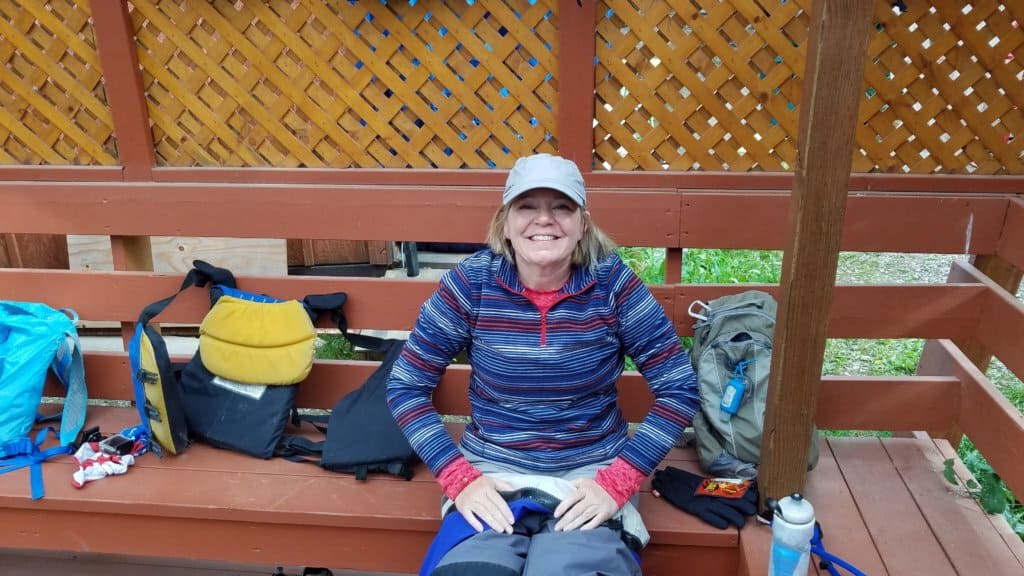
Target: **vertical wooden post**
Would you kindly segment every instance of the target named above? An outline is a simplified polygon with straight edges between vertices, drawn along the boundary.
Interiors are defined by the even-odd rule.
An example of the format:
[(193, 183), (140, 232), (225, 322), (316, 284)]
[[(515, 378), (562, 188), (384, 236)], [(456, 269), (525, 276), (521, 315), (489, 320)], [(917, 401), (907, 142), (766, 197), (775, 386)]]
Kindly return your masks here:
[(595, 97), (595, 74), (596, 2), (591, 1), (559, 0), (559, 68), (558, 72), (559, 96), (557, 107), (557, 135), (560, 155), (575, 162), (583, 174), (593, 170), (593, 128)]
[(670, 248), (666, 250), (665, 269), (663, 282), (666, 284), (679, 284), (681, 280), (683, 259), (683, 248)]
[[(939, 340), (927, 340), (924, 345), (916, 373), (921, 376), (953, 376), (953, 360)], [(962, 428), (958, 420), (945, 429), (925, 431), (930, 437), (947, 439), (954, 449), (958, 448), (964, 436)], [(895, 437), (914, 437), (915, 431), (894, 431)]]
[[(118, 149), (118, 155), (123, 167), (123, 179), (133, 181), (150, 181), (155, 160), (155, 151), (141, 73), (138, 62), (134, 31), (127, 0), (92, 0), (91, 7), (98, 54), (100, 58), (107, 99), (111, 109)], [(153, 262), (150, 237), (112, 236), (111, 242), (114, 270), (153, 271)], [(126, 322), (120, 327), (125, 350), (134, 331), (134, 323)]]
[(855, 140), (855, 126), (862, 89), (867, 38), (874, 3), (863, 0), (814, 0), (810, 13), (810, 32), (803, 83), (796, 168), (790, 207), (789, 228), (783, 262), (778, 315), (759, 470), (760, 496), (778, 498), (804, 488), (827, 330)]
[(137, 47), (127, 2), (123, 0), (92, 0), (91, 6), (98, 53), (101, 63), (106, 96), (111, 109), (119, 158), (123, 167), (125, 180), (152, 180), (152, 169), (155, 162), (155, 154), (146, 101), (137, 55)]
[[(143, 236), (139, 237), (110, 236), (114, 270), (147, 271), (153, 271), (153, 261), (150, 237)], [(135, 322), (121, 322), (121, 332), (124, 350), (128, 351), (128, 344), (134, 334)], [(150, 323), (154, 328), (159, 330), (158, 324)]]

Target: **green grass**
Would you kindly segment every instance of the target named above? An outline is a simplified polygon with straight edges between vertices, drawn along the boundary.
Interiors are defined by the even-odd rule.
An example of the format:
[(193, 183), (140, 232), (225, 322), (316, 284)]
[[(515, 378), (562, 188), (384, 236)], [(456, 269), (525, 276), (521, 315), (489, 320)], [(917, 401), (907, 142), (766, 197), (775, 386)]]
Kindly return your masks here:
[(315, 357), (318, 359), (350, 359), (354, 357), (355, 352), (353, 347), (349, 341), (339, 334), (319, 334), (315, 349)]
[(625, 263), (630, 266), (645, 284), (658, 284), (663, 282), (665, 267), (665, 250), (657, 248), (647, 248), (639, 247), (635, 248), (625, 247), (619, 247), (618, 254)]
[[(782, 255), (779, 251), (702, 249), (687, 249), (684, 254), (681, 281), (685, 283), (777, 283), (780, 279)], [(617, 250), (621, 259), (631, 267), (646, 284), (657, 284), (664, 283), (665, 263), (665, 250), (658, 248), (638, 248), (624, 247)]]
[(687, 283), (778, 283), (781, 275), (782, 252), (778, 251), (751, 250), (697, 249), (688, 249), (684, 255), (682, 270), (682, 282)]
[[(989, 502), (982, 503), (985, 508), (994, 504), (997, 508), (1005, 506), (1002, 513), (1016, 534), (1024, 540), (1024, 506), (1001, 480), (982, 455), (968, 438), (965, 438), (958, 449), (958, 455), (981, 486), (993, 484), (997, 493), (985, 499)], [(995, 503), (991, 502), (994, 497)]]
[(924, 343), (921, 339), (828, 339), (826, 343), (822, 374), (827, 375), (863, 375), (878, 376), (911, 375), (915, 374)]

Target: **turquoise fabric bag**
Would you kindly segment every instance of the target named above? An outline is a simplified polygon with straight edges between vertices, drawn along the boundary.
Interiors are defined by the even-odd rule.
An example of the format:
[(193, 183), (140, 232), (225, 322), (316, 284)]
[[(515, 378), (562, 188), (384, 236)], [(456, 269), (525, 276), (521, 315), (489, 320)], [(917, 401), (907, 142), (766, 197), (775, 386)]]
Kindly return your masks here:
[[(76, 326), (77, 314), (72, 311), (56, 310), (43, 303), (0, 301), (0, 474), (30, 466), (33, 499), (43, 498), (41, 463), (54, 456), (71, 452), (85, 419), (87, 398), (83, 363)], [(67, 390), (59, 432), (50, 428), (44, 429), (33, 442), (29, 435), (36, 423), (51, 420), (39, 417), (38, 412), (47, 375), (51, 369)], [(59, 437), (59, 445), (42, 451), (41, 446), (50, 430)]]

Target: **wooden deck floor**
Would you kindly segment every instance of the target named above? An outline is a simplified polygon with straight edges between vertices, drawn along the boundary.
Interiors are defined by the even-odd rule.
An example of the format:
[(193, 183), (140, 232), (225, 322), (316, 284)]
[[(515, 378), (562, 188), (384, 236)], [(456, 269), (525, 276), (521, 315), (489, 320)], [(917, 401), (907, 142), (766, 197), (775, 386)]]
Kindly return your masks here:
[[(1024, 575), (1024, 544), (1001, 517), (984, 514), (973, 500), (953, 493), (942, 476), (943, 460), (954, 454), (946, 441), (917, 438), (834, 438), (823, 441), (821, 462), (809, 476), (806, 495), (814, 505), (825, 534), (825, 547), (870, 575)], [(178, 561), (48, 553), (25, 553), (0, 549), (0, 572), (5, 575), (83, 575), (126, 576), (130, 575), (179, 576), (198, 574), (204, 576), (269, 576), (277, 573), (277, 566), (246, 566)], [(739, 574), (754, 575), (766, 574), (770, 529), (752, 520), (739, 534)], [(283, 566), (282, 574), (301, 575), (301, 567)], [(111, 526), (111, 537), (117, 538), (117, 526)], [(355, 574), (341, 570), (334, 570), (337, 575)]]
[[(942, 476), (943, 460), (956, 455), (947, 442), (919, 436), (912, 438), (832, 438), (824, 441), (818, 467), (809, 474), (805, 494), (814, 505), (824, 533), (823, 543), (828, 551), (846, 560), (868, 575), (961, 575), (1024, 575), (1024, 543), (1015, 535), (1002, 517), (985, 514), (972, 499), (955, 494)], [(770, 542), (770, 529), (749, 526), (740, 532), (741, 574), (750, 558), (757, 558), (747, 573), (751, 575), (767, 573), (765, 559)], [(961, 465), (960, 474), (968, 474)]]

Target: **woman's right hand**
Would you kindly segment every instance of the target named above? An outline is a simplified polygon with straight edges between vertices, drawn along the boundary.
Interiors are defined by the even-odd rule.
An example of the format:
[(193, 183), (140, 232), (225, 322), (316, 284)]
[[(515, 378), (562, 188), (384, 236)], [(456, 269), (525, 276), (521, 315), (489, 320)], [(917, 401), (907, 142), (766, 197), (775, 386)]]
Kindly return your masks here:
[(482, 532), (484, 528), (480, 521), (485, 522), (489, 527), (498, 532), (511, 534), (514, 517), (511, 510), (498, 491), (511, 491), (513, 487), (504, 482), (482, 475), (464, 487), (455, 499), (455, 506), (470, 525), (478, 532)]

